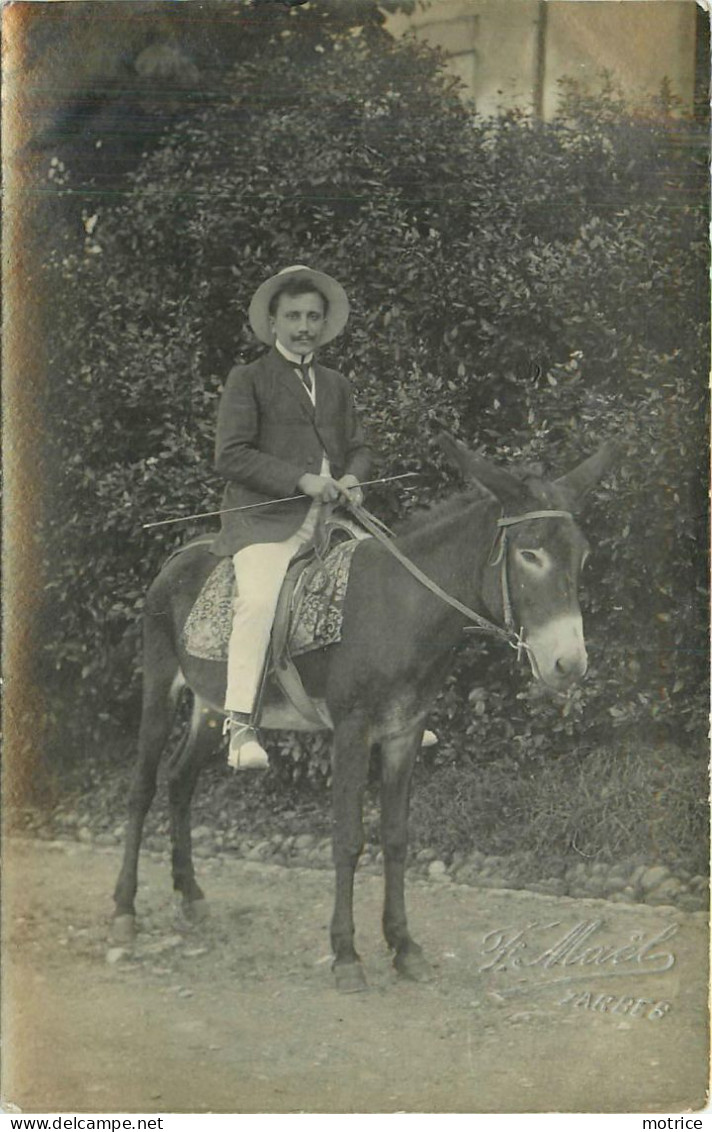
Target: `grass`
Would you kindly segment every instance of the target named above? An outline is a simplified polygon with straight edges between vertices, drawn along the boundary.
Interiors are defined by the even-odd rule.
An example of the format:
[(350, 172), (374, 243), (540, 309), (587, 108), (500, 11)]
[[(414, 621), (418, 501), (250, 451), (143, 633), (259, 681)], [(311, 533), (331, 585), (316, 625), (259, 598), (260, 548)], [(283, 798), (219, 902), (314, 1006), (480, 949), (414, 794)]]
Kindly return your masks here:
[[(527, 881), (557, 875), (568, 865), (581, 862), (661, 864), (705, 875), (709, 864), (708, 768), (705, 758), (674, 744), (620, 743), (579, 753), (526, 759), (507, 746), (483, 764), (463, 750), (443, 765), (418, 764), (412, 794), (410, 838), (412, 849), (432, 848), (444, 860), (476, 849), (490, 856), (506, 856), (519, 861)], [(215, 830), (238, 829), (241, 836), (261, 838), (280, 833), (309, 833), (327, 837), (331, 827), (328, 790), (314, 780), (299, 786), (285, 782), (285, 770), (244, 782), (241, 777), (226, 776), (220, 757), (203, 773), (193, 806), (193, 825), (208, 825)], [(126, 736), (76, 765), (73, 770), (46, 782), (46, 797), (31, 807), (53, 826), (52, 813), (80, 812), (95, 829), (112, 830), (125, 819), (133, 744)], [(159, 788), (147, 824), (147, 832), (165, 836), (168, 822), (164, 763)], [(373, 785), (368, 792), (366, 831), (369, 843), (378, 844), (377, 789)]]
[(455, 764), (436, 770), (424, 788), (414, 791), (411, 828), (418, 844), (431, 847), (447, 858), (455, 850), (479, 849), (489, 855), (524, 853), (541, 858), (583, 858), (609, 863), (637, 857), (642, 862), (683, 866), (692, 872), (706, 872), (709, 860), (708, 770), (705, 761), (672, 745), (661, 747), (602, 747), (583, 755), (573, 754), (541, 761), (527, 770), (506, 755), (480, 768), (473, 762)]

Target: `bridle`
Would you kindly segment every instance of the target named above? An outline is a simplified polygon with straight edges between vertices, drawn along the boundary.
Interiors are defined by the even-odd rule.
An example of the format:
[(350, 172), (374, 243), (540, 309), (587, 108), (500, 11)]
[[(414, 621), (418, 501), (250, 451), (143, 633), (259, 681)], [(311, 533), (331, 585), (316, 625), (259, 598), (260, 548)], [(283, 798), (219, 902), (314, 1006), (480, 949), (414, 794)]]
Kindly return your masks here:
[(349, 502), (348, 507), (360, 524), (396, 558), (407, 571), (429, 590), (447, 604), (468, 618), (474, 624), (465, 626), (465, 631), (485, 631), (506, 642), (517, 651), (517, 658), (520, 659), (523, 651), (529, 651), (529, 647), (523, 639), (523, 626), (517, 631), (514, 622), (508, 575), (508, 545), (507, 532), (509, 527), (525, 521), (552, 518), (564, 518), (573, 519), (572, 513), (564, 510), (541, 510), (528, 512), (515, 516), (503, 516), (497, 519), (498, 532), (490, 559), (491, 566), (500, 565), (500, 582), (503, 610), (504, 628), (495, 624), (449, 594), (423, 572), (394, 544), (392, 533), (374, 516), (361, 505)]
[(500, 565), (500, 582), (505, 628), (509, 638), (509, 645), (517, 650), (517, 660), (521, 659), (522, 651), (528, 648), (523, 637), (523, 625), (516, 631), (510, 592), (508, 573), (508, 542), (507, 533), (509, 527), (525, 521), (552, 518), (563, 518), (574, 519), (570, 511), (550, 509), (527, 512), (521, 515), (500, 517), (497, 521), (498, 533), (493, 551), (490, 562), (493, 566)]

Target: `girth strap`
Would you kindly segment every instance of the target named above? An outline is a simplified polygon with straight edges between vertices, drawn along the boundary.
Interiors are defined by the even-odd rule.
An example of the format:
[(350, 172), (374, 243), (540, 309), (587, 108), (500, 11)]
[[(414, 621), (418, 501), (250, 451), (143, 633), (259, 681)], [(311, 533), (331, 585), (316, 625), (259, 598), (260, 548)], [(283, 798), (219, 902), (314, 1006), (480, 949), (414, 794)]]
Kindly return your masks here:
[(295, 593), (299, 585), (308, 586), (310, 577), (316, 572), (324, 569), (323, 562), (332, 547), (334, 536), (340, 534), (345, 536), (351, 541), (368, 537), (361, 528), (344, 516), (331, 516), (322, 532), (321, 545), (316, 549), (316, 556), (308, 552), (291, 563), (280, 593), (271, 636), (273, 666), (270, 670), (283, 693), (305, 720), (319, 729), (332, 729), (332, 724), (328, 711), (323, 711), (319, 703), (310, 697), (303, 685), (301, 678), (292, 658), (289, 645)]
[(303, 718), (319, 730), (332, 730), (332, 725), (330, 718), (322, 712), (318, 703), (311, 698), (305, 689), (300, 676), (290, 655), (285, 654), (279, 664), (275, 664), (273, 674), (283, 693)]
[[(296, 587), (305, 571), (314, 566), (314, 559), (306, 556), (290, 566), (281, 591), (273, 625), (271, 642), (272, 646), (273, 674), (282, 691), (293, 706), (308, 722), (319, 729), (331, 728), (330, 720), (321, 711), (318, 705), (307, 693), (289, 651), (289, 635), (292, 604)], [(317, 568), (322, 568), (319, 559)]]

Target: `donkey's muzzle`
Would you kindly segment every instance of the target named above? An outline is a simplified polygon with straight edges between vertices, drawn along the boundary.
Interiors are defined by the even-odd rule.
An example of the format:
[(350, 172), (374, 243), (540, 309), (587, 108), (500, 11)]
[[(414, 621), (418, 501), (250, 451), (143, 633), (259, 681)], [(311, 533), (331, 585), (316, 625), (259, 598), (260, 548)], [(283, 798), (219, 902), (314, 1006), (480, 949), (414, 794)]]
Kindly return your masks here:
[(588, 663), (580, 614), (573, 614), (560, 617), (530, 632), (527, 641), (529, 656), (535, 676), (548, 686), (557, 691), (564, 691), (583, 677), (586, 671)]

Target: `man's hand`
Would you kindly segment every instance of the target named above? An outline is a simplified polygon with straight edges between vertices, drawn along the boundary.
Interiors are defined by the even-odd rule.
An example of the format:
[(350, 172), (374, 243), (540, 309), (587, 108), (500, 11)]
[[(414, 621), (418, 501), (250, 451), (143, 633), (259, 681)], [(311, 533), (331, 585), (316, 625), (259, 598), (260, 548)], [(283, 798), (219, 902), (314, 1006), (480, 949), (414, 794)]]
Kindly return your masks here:
[(363, 492), (359, 484), (357, 477), (352, 474), (342, 476), (338, 483), (341, 493), (350, 502), (359, 505), (363, 502)]
[(306, 472), (298, 481), (297, 486), (301, 492), (314, 499), (324, 503), (337, 501), (341, 496), (342, 491), (339, 483), (329, 476), (322, 476)]

